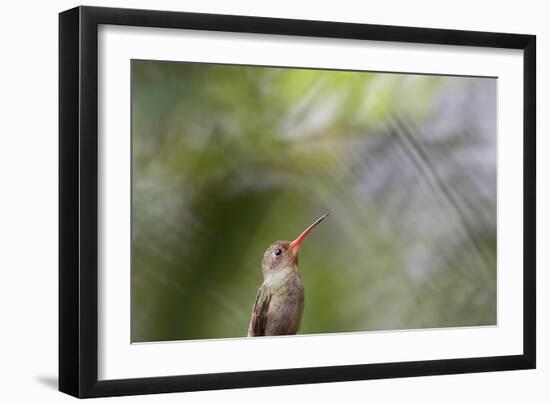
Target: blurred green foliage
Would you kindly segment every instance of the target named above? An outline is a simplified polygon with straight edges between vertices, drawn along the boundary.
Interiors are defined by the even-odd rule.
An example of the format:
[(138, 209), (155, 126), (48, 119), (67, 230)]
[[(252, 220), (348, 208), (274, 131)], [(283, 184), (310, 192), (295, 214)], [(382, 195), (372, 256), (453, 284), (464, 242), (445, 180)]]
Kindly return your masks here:
[(258, 67), (143, 61), (132, 61), (132, 178), (132, 342), (245, 336), (255, 296), (262, 279), (260, 264), (264, 251), (275, 240), (291, 240), (325, 210), (332, 214), (305, 242), (300, 255), (300, 269), (305, 287), (306, 301), (300, 334), (433, 327), (488, 325), (496, 324), (496, 85), (494, 79)]

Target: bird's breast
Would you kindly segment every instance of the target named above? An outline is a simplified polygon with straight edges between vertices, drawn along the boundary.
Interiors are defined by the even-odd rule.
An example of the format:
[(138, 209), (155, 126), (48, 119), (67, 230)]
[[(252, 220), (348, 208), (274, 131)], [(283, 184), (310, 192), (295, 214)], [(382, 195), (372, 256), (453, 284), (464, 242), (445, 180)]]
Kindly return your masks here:
[(294, 334), (298, 331), (304, 307), (304, 291), (303, 284), (298, 274), (297, 276), (289, 277), (277, 287), (272, 296), (267, 315), (268, 321), (266, 333), (269, 335), (283, 335)]

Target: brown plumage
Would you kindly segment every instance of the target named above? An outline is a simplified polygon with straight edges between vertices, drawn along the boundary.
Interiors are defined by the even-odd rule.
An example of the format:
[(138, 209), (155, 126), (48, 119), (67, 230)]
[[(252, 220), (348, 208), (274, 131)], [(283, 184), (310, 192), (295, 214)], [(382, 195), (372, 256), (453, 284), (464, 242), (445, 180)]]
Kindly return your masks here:
[(298, 254), (301, 244), (314, 227), (327, 217), (328, 212), (312, 224), (293, 241), (277, 241), (266, 250), (262, 262), (263, 282), (257, 294), (249, 325), (248, 336), (291, 335), (296, 334), (299, 328), (304, 306), (304, 286), (298, 270)]

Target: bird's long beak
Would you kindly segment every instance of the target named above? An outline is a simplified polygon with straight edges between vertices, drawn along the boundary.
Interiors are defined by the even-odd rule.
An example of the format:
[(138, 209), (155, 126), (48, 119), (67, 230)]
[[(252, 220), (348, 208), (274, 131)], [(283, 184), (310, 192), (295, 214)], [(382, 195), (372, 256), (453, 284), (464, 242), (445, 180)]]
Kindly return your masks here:
[(289, 248), (292, 253), (295, 257), (298, 253), (301, 245), (309, 233), (320, 223), (330, 214), (326, 213), (318, 219), (302, 232), (296, 239), (289, 243)]

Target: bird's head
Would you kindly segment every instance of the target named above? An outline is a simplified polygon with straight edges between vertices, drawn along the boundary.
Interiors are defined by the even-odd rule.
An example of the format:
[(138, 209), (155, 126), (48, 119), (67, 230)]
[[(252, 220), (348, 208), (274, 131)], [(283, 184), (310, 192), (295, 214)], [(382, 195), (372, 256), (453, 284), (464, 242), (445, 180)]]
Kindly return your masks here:
[(293, 269), (297, 270), (298, 260), (298, 253), (303, 242), (309, 233), (322, 221), (330, 214), (326, 213), (318, 219), (301, 233), (294, 241), (278, 241), (272, 244), (265, 252), (262, 263), (262, 269), (265, 277), (284, 269)]

